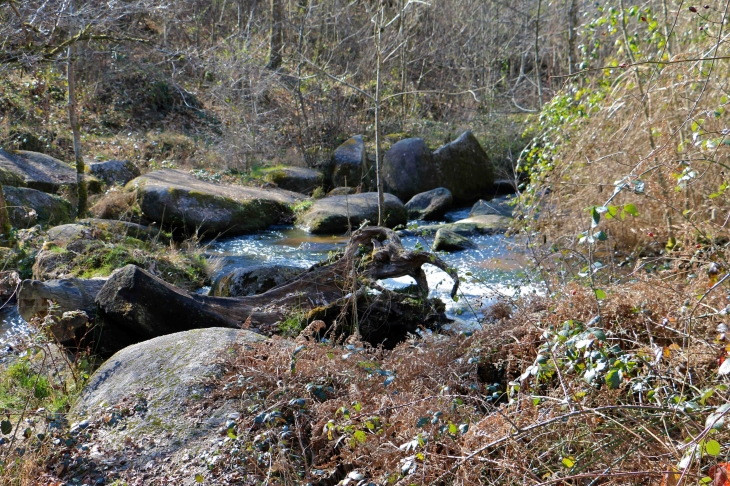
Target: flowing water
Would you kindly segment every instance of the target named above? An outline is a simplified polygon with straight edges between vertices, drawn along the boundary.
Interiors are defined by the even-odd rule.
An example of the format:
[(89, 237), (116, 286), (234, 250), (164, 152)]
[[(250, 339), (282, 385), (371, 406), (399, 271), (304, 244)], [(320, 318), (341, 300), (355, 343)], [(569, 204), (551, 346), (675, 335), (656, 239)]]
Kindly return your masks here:
[[(464, 324), (476, 324), (482, 316), (480, 307), (500, 294), (512, 296), (518, 293), (530, 292), (536, 289), (527, 283), (524, 272), (525, 259), (512, 240), (501, 235), (482, 235), (471, 238), (479, 248), (452, 253), (444, 253), (439, 255), (449, 266), (454, 267), (465, 280), (461, 284), (457, 302), (449, 296), (453, 283), (446, 273), (431, 265), (424, 265), (430, 289), (430, 297), (441, 298), (446, 305), (448, 316)], [(341, 236), (311, 235), (300, 229), (289, 227), (279, 227), (256, 234), (225, 239), (211, 243), (208, 249), (208, 254), (222, 259), (223, 273), (235, 268), (261, 264), (279, 264), (306, 268), (326, 258), (329, 253), (345, 247), (347, 239)], [(413, 237), (402, 237), (402, 243), (407, 249), (430, 248), (433, 238)], [(380, 282), (387, 288), (403, 287), (416, 283), (410, 276)], [(468, 217), (470, 207), (446, 213), (445, 223)], [(413, 221), (409, 223), (434, 224), (425, 222)]]
[[(446, 305), (447, 315), (465, 327), (476, 325), (481, 317), (481, 307), (499, 294), (512, 296), (518, 293), (531, 292), (537, 290), (527, 282), (524, 273), (525, 260), (521, 251), (515, 247), (514, 241), (501, 235), (484, 235), (471, 238), (479, 248), (452, 253), (444, 253), (439, 256), (450, 266), (455, 268), (463, 279), (457, 301), (452, 300), (449, 295), (453, 283), (446, 273), (430, 265), (424, 265), (432, 297), (441, 298)], [(345, 247), (347, 239), (341, 236), (312, 235), (302, 230), (290, 227), (277, 227), (255, 234), (222, 239), (210, 242), (207, 251), (210, 258), (221, 258), (221, 274), (235, 268), (261, 264), (281, 264), (306, 268), (326, 258), (329, 253)], [(0, 310), (0, 344), (8, 344), (21, 335), (30, 332), (27, 325), (18, 314), (14, 306)], [(406, 248), (430, 248), (432, 238), (404, 237), (401, 241)], [(380, 282), (387, 288), (398, 288), (416, 283), (409, 276)], [(445, 222), (467, 218), (470, 207), (446, 213)]]

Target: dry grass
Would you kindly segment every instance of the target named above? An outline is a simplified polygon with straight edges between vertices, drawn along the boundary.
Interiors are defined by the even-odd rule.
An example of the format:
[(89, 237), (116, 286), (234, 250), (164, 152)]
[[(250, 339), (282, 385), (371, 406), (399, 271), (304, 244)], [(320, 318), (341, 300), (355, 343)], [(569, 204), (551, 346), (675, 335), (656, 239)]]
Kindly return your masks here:
[[(658, 484), (664, 478), (668, 485), (679, 479), (678, 464), (685, 457), (692, 458), (682, 481), (697, 482), (728, 453), (716, 457), (703, 452), (704, 441), (715, 440), (725, 445), (730, 437), (726, 427), (716, 431), (705, 427), (706, 418), (728, 399), (724, 378), (717, 376), (718, 358), (726, 353), (724, 342), (717, 340), (715, 328), (722, 318), (708, 315), (707, 309), (721, 310), (728, 303), (725, 295), (710, 293), (694, 312), (691, 306), (677, 308), (676, 302), (708, 288), (706, 278), (687, 284), (650, 275), (611, 289), (600, 307), (601, 321), (596, 324), (597, 302), (591, 291), (575, 286), (551, 299), (541, 298), (521, 302), (514, 316), (471, 336), (426, 335), (409, 340), (391, 351), (354, 344), (343, 347), (301, 339), (295, 345), (277, 340), (249, 346), (226, 364), (227, 370), (211, 399), (236, 399), (242, 415), (221, 451), (225, 458), (210, 467), (214, 484), (304, 484), (334, 484), (346, 477), (387, 484)], [(569, 321), (572, 326), (605, 331), (605, 340), (595, 338), (579, 354), (606, 351), (615, 360), (630, 364), (616, 384), (601, 374), (592, 383), (570, 357), (578, 340), (558, 337)]]
[[(537, 144), (544, 147), (547, 139), (558, 148), (553, 153), (549, 148), (545, 166), (536, 170), (529, 193), (540, 203), (532, 207), (540, 217), (539, 226), (546, 240), (561, 247), (574, 249), (581, 233), (593, 230), (587, 208), (608, 205), (622, 208), (627, 204), (635, 204), (639, 215), (605, 221), (604, 214), (600, 227), (608, 236), (605, 249), (656, 255), (673, 239), (686, 248), (700, 241), (727, 240), (727, 223), (730, 207), (720, 188), (727, 179), (729, 148), (727, 140), (727, 60), (678, 62), (684, 59), (712, 57), (716, 38), (695, 33), (692, 13), (682, 10), (675, 30), (680, 39), (670, 52), (655, 53), (654, 47), (640, 44), (641, 53), (637, 59), (656, 59), (662, 53), (676, 62), (668, 65), (641, 64), (634, 68), (615, 68), (592, 72), (590, 80), (575, 79), (543, 112)], [(629, 182), (616, 197), (612, 197), (619, 181)], [(617, 64), (625, 61), (625, 54), (618, 52), (613, 59)], [(638, 181), (644, 182), (643, 191), (632, 191)], [(721, 13), (709, 10), (710, 19)], [(641, 88), (637, 83), (637, 76), (642, 80)]]

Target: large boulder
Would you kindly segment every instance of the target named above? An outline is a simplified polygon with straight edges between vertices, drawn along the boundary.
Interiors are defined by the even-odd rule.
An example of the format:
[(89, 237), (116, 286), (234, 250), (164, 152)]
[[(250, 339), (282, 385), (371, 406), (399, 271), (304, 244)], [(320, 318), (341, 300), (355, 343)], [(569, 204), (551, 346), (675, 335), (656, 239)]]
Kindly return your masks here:
[(49, 224), (56, 225), (67, 223), (73, 219), (73, 209), (70, 202), (61, 197), (33, 189), (21, 187), (3, 186), (2, 189), (11, 223), (15, 228), (26, 228), (40, 224), (45, 225)]
[[(344, 196), (334, 196), (316, 200), (308, 211), (299, 218), (298, 225), (315, 234), (340, 234), (348, 231), (348, 219), (351, 228), (356, 230), (366, 219), (372, 224), (377, 224), (378, 218), (378, 194), (374, 192)], [(392, 194), (384, 194), (384, 225), (391, 228), (401, 224), (407, 224), (407, 213), (402, 201)]]
[(472, 202), (480, 197), (491, 195), (494, 178), (494, 170), (489, 158), (471, 131), (467, 131), (455, 140), (432, 153), (423, 140), (418, 138), (405, 139), (395, 143), (385, 155), (383, 169), (383, 179), (386, 191), (394, 194), (404, 200), (408, 200), (417, 194), (441, 187), (449, 189), (453, 196), (454, 203)]
[(333, 156), (333, 173), (332, 178), (333, 186), (338, 187), (355, 187), (363, 184), (367, 187), (371, 178), (372, 178), (368, 171), (368, 165), (365, 147), (362, 135), (357, 135), (349, 139), (336, 149)]
[[(12, 186), (27, 187), (50, 193), (55, 193), (63, 189), (76, 192), (76, 172), (74, 167), (50, 156), (41, 153), (25, 151), (14, 151), (10, 152), (0, 149), (0, 184)], [(87, 176), (88, 191), (94, 193), (100, 191), (100, 185), (98, 179)]]
[(149, 219), (175, 229), (186, 229), (192, 233), (197, 231), (212, 236), (223, 233), (227, 236), (233, 236), (261, 230), (275, 224), (289, 220), (293, 214), (290, 206), (304, 197), (289, 191), (219, 184), (203, 181), (188, 173), (178, 170), (161, 170), (146, 174), (129, 182), (126, 187), (130, 190), (136, 190), (138, 202), (143, 214)]
[(130, 161), (124, 160), (111, 160), (100, 162), (90, 162), (88, 165), (89, 172), (94, 176), (109, 185), (119, 184), (123, 185), (136, 177), (140, 176), (140, 171), (138, 167)]
[(474, 242), (468, 239), (468, 238), (446, 228), (441, 228), (436, 232), (432, 248), (435, 251), (445, 251), (449, 252), (458, 251), (469, 249), (474, 249), (478, 247)]
[(486, 153), (470, 130), (466, 131), (460, 137), (436, 150), (433, 155), (440, 172), (440, 176), (444, 186), (450, 189), (456, 203), (473, 201), (491, 190), (494, 180), (494, 168)]
[(245, 352), (246, 343), (260, 342), (264, 337), (247, 331), (219, 328), (206, 328), (166, 335), (127, 347), (110, 357), (90, 378), (70, 412), (70, 421), (76, 422), (70, 429), (82, 437), (90, 451), (90, 459), (108, 464), (125, 464), (125, 468), (136, 470), (164, 467), (185, 467), (193, 485), (196, 474), (205, 472), (205, 465), (191, 459), (208, 450), (221, 440), (221, 429), (225, 435), (230, 418), (238, 418), (235, 401), (219, 400), (204, 406), (204, 400), (208, 391), (206, 381), (222, 372), (224, 357), (236, 352)]
[(211, 288), (210, 295), (221, 297), (240, 297), (261, 294), (294, 278), (304, 272), (305, 268), (280, 265), (258, 265), (250, 267), (238, 268), (217, 278)]
[(268, 170), (266, 174), (266, 179), (271, 182), (275, 183), (279, 188), (303, 194), (311, 195), (315, 188), (323, 186), (324, 180), (323, 174), (319, 171), (314, 169), (297, 167), (281, 167)]
[(442, 183), (438, 168), (432, 153), (423, 140), (419, 138), (408, 138), (395, 143), (385, 154), (382, 173), (384, 187), (386, 191), (395, 195), (401, 199), (407, 201), (417, 194), (443, 186), (450, 188), (447, 184)]
[(443, 217), (446, 212), (451, 208), (453, 200), (451, 192), (445, 188), (438, 188), (427, 192), (418, 194), (405, 204), (408, 214), (409, 219), (430, 220), (437, 220)]

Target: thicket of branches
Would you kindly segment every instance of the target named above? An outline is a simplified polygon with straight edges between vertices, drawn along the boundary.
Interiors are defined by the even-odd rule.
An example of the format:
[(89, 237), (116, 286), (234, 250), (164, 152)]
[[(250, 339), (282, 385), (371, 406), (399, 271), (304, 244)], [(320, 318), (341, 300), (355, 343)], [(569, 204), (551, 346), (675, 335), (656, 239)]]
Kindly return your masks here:
[[(579, 65), (578, 19), (592, 7), (577, 0), (556, 2), (454, 0), (435, 2), (416, 0), (323, 1), (247, 0), (186, 1), (143, 0), (112, 2), (57, 0), (6, 1), (0, 7), (0, 63), (5, 73), (35, 72), (40, 80), (52, 78), (47, 69), (63, 72), (65, 47), (77, 43), (77, 66), (81, 87), (81, 108), (87, 112), (85, 129), (107, 133), (177, 126), (190, 132), (201, 131), (218, 143), (229, 165), (249, 165), (252, 159), (270, 154), (270, 143), (293, 147), (310, 165), (350, 134), (361, 132), (373, 134), (377, 65), (381, 63), (381, 93), (384, 133), (403, 133), (415, 121), (430, 120), (458, 124), (480, 123), (497, 115), (535, 113), (558, 89), (549, 76), (571, 72)], [(6, 118), (18, 115), (5, 105)], [(510, 135), (520, 135), (517, 127)]]

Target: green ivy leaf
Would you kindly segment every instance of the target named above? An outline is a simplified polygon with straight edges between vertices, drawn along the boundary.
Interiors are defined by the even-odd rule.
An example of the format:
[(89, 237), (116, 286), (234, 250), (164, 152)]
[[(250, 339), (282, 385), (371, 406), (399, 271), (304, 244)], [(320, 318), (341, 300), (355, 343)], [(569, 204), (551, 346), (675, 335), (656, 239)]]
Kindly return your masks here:
[(591, 210), (592, 223), (592, 227), (596, 227), (599, 224), (600, 220), (600, 213), (598, 212), (596, 207), (592, 207)]
[(705, 443), (704, 449), (705, 447), (705, 452), (709, 455), (715, 457), (719, 455), (721, 451), (721, 448), (720, 443), (715, 440), (710, 440)]
[(622, 376), (620, 370), (615, 369), (611, 369), (606, 375), (605, 380), (607, 385), (609, 389), (617, 389), (620, 385)]
[(3, 420), (0, 424), (0, 432), (2, 432), (2, 434), (7, 435), (11, 433), (13, 428), (11, 422), (7, 420)]
[(624, 206), (623, 211), (628, 214), (635, 217), (639, 215), (639, 213), (635, 205), (630, 203)]

